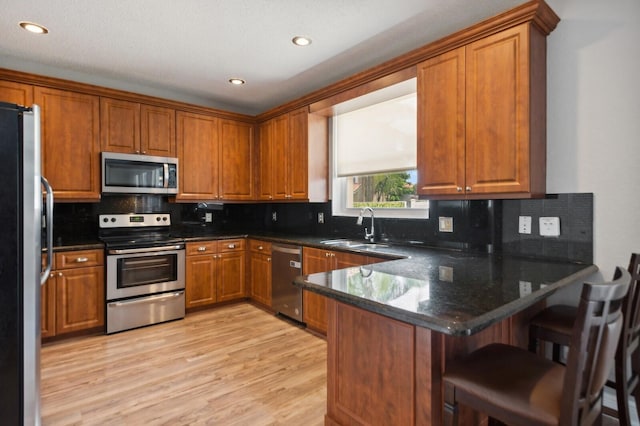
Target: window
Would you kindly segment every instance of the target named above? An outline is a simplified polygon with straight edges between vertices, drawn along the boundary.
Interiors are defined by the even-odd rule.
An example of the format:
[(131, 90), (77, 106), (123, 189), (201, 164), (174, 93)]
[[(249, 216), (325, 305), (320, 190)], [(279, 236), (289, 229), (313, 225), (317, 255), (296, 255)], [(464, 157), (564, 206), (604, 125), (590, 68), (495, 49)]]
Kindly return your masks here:
[(368, 206), (376, 209), (376, 215), (383, 217), (428, 217), (428, 201), (418, 199), (416, 192), (417, 174), (416, 168), (417, 118), (416, 79), (411, 79), (336, 106), (332, 120), (333, 194), (333, 215), (357, 216), (361, 208)]

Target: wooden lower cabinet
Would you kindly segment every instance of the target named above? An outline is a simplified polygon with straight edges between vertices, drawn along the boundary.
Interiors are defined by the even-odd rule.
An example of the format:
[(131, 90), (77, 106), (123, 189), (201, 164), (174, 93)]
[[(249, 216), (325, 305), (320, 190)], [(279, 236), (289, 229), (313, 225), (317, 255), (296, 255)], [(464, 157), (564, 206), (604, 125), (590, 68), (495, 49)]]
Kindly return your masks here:
[(98, 329), (104, 326), (105, 293), (104, 274), (104, 255), (102, 250), (86, 250), (55, 253), (54, 262), (54, 268), (41, 290), (41, 337), (46, 338), (85, 330)]
[(272, 287), (271, 276), (272, 271), (271, 258), (271, 243), (258, 240), (249, 240), (250, 261), (249, 270), (250, 270), (249, 279), (250, 297), (256, 302), (266, 307), (271, 308), (272, 299), (271, 296)]
[[(323, 272), (374, 263), (385, 260), (385, 259), (367, 256), (358, 254), (304, 247), (303, 250), (303, 274), (309, 274)], [(327, 330), (326, 297), (320, 295), (303, 289), (303, 320), (309, 328), (319, 333), (326, 334)]]
[(206, 306), (225, 301), (240, 299), (246, 297), (245, 284), (245, 245), (242, 239), (210, 241), (187, 243), (186, 252), (186, 309)]

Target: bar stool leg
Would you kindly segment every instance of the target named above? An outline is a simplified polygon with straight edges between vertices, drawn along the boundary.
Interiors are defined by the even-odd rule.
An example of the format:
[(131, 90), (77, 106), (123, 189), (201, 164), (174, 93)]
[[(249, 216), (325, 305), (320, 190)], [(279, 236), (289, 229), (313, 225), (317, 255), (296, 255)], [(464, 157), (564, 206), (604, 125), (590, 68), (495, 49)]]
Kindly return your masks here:
[(615, 371), (615, 386), (617, 402), (617, 416), (619, 420), (620, 426), (631, 426), (630, 416), (629, 397), (630, 397), (625, 371), (627, 367), (631, 367), (628, 363), (629, 359), (622, 360), (617, 356)]

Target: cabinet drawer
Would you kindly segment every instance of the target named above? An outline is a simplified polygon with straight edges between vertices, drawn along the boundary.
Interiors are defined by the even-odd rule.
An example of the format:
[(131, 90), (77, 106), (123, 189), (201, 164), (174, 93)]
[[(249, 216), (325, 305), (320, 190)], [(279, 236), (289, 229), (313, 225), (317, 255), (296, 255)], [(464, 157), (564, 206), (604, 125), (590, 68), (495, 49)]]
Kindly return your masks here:
[(227, 252), (244, 251), (245, 247), (244, 239), (230, 239), (226, 240), (222, 240), (217, 243), (219, 243), (218, 248), (219, 252)]
[(186, 255), (188, 256), (192, 255), (213, 254), (217, 253), (218, 247), (218, 241), (201, 241), (199, 242), (191, 242), (186, 244)]
[(249, 243), (249, 247), (252, 252), (271, 254), (271, 244), (272, 243), (263, 241), (257, 240), (250, 240)]
[(104, 254), (103, 250), (88, 250), (86, 251), (72, 251), (55, 253), (55, 265), (57, 269), (68, 269), (86, 267), (96, 266), (104, 264)]

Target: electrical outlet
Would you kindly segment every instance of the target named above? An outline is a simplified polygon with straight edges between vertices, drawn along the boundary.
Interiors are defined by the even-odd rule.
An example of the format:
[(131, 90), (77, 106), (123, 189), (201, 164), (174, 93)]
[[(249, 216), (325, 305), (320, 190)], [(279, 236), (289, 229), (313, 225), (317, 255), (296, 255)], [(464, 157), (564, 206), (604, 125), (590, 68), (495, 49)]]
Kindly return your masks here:
[(213, 221), (212, 214), (211, 212), (206, 212), (205, 215), (205, 222), (207, 223), (211, 223)]
[(272, 221), (275, 222), (277, 221), (277, 212), (272, 212)]
[(439, 217), (439, 231), (442, 232), (453, 232), (453, 218), (451, 217)]
[(524, 297), (532, 293), (532, 283), (527, 281), (519, 281), (519, 287), (520, 297)]
[(453, 282), (453, 269), (452, 267), (444, 266), (439, 266), (439, 279), (440, 281), (449, 282)]
[(324, 222), (324, 214), (323, 212), (319, 212), (318, 215), (317, 220), (319, 224), (323, 224)]
[(559, 217), (539, 217), (539, 232), (540, 236), (559, 237), (560, 235), (560, 224)]
[(531, 234), (531, 230), (532, 220), (531, 216), (519, 216), (519, 223), (518, 232), (521, 234)]

